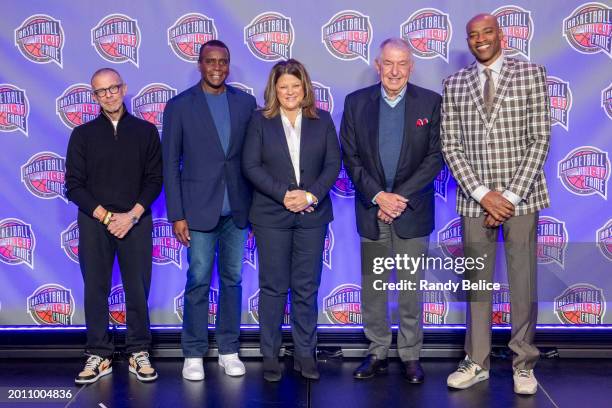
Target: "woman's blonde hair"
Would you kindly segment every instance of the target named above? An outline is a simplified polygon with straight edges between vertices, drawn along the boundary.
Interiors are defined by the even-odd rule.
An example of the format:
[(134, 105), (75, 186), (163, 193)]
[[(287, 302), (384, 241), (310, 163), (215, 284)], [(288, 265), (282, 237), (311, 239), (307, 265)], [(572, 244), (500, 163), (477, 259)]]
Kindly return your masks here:
[(312, 83), (308, 74), (304, 66), (298, 61), (294, 59), (288, 59), (290, 60), (278, 62), (272, 69), (269, 76), (264, 94), (265, 105), (263, 108), (263, 116), (269, 119), (274, 117), (279, 114), (280, 108), (280, 104), (276, 92), (276, 85), (280, 77), (285, 74), (293, 75), (300, 80), (304, 91), (304, 98), (301, 103), (302, 112), (307, 118), (314, 119), (318, 118), (316, 111), (315, 98)]

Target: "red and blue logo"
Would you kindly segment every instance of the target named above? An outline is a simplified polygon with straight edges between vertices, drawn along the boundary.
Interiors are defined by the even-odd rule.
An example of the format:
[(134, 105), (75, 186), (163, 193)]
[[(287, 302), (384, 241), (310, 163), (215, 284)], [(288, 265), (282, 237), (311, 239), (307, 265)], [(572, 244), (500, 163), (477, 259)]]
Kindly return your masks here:
[(125, 294), (124, 290), (123, 285), (117, 285), (112, 288), (110, 294), (108, 298), (109, 310), (109, 318), (110, 324), (117, 325), (126, 325), (126, 309)]
[(61, 21), (44, 14), (39, 14), (28, 17), (19, 27), (15, 29), (15, 44), (23, 56), (27, 59), (35, 63), (44, 64), (51, 62), (56, 63), (61, 69), (63, 62), (62, 54), (65, 39)]
[(511, 306), (510, 289), (508, 284), (500, 284), (500, 289), (493, 291), (492, 296), (492, 324), (497, 325), (511, 325)]
[(441, 199), (446, 202), (447, 200), (448, 187), (448, 183), (450, 179), (450, 172), (446, 164), (444, 164), (442, 169), (435, 178), (433, 182), (434, 190), (434, 194)]
[(546, 264), (555, 263), (563, 268), (569, 239), (567, 230), (564, 222), (549, 216), (540, 216), (537, 225), (537, 260), (539, 264)]
[[(250, 315), (255, 323), (259, 323), (259, 312), (258, 314), (259, 307), (259, 298), (260, 290), (258, 289), (253, 295), (249, 297), (248, 302), (248, 310)], [(283, 319), (283, 325), (290, 325), (291, 299), (291, 295), (290, 290), (287, 295)]]
[(369, 64), (370, 54), (370, 48), (372, 40), (373, 31), (369, 16), (353, 10), (344, 10), (334, 15), (327, 23), (322, 26), (322, 41), (329, 53), (336, 58), (342, 60), (353, 60), (360, 59)]
[(608, 118), (612, 120), (612, 82), (610, 85), (601, 92), (601, 106), (608, 117)]
[(327, 268), (332, 269), (332, 253), (334, 246), (334, 234), (330, 224), (329, 223), (324, 243), (323, 256), (323, 263)]
[(315, 100), (315, 104), (317, 108), (328, 112), (331, 114), (333, 113), (334, 102), (330, 87), (328, 87), (318, 82), (314, 81), (312, 83), (314, 94)]
[(72, 319), (75, 309), (75, 302), (70, 289), (68, 289), (58, 284), (50, 283), (38, 287), (27, 299), (27, 311), (35, 322), (39, 325), (71, 325)]
[(76, 263), (79, 263), (79, 230), (77, 221), (74, 221), (61, 233), (60, 238), (61, 249), (62, 248), (69, 259)]
[(571, 47), (578, 52), (585, 54), (594, 54), (603, 52), (612, 58), (612, 8), (604, 4), (595, 2), (590, 2), (577, 7), (572, 14), (563, 20), (563, 35)]
[(569, 287), (559, 296), (554, 298), (554, 311), (559, 320), (566, 325), (592, 325), (601, 324), (606, 310), (606, 303), (602, 289), (586, 283), (578, 283)]
[(167, 102), (177, 94), (177, 90), (163, 83), (151, 83), (142, 88), (131, 100), (132, 112), (136, 117), (147, 121), (155, 125), (160, 132), (163, 126), (163, 113)]
[(323, 299), (324, 312), (329, 321), (334, 324), (349, 325), (357, 325), (362, 324), (361, 299), (361, 287), (354, 284), (342, 284), (333, 289), (330, 294)]
[(441, 58), (448, 63), (449, 46), (452, 36), (452, 26), (449, 15), (434, 8), (425, 8), (415, 11), (400, 27), (400, 32), (401, 38), (405, 39), (409, 44), (414, 56), (425, 59)]
[(244, 42), (252, 54), (257, 58), (264, 61), (272, 61), (287, 60), (291, 58), (293, 45), (295, 36), (291, 19), (277, 12), (265, 12), (255, 17), (244, 29)]
[(0, 84), (0, 132), (11, 132), (17, 130), (21, 131), (26, 136), (28, 136), (29, 101), (24, 90), (10, 84)]
[(257, 246), (254, 233), (250, 225), (248, 228), (248, 233), (247, 238), (245, 242), (245, 245), (243, 257), (243, 263), (248, 265), (254, 269), (257, 269)]
[(353, 198), (355, 195), (355, 188), (345, 167), (342, 163), (338, 177), (336, 181), (332, 187), (331, 192), (338, 197), (343, 198)]
[(528, 61), (530, 58), (530, 46), (534, 30), (534, 24), (531, 16), (531, 12), (515, 5), (510, 5), (499, 8), (491, 13), (496, 17), (499, 25), (503, 32), (502, 47), (505, 55), (510, 56), (523, 55)]
[(463, 257), (462, 226), (461, 218), (458, 217), (448, 222), (438, 233), (438, 244), (445, 257)]
[(68, 87), (56, 100), (56, 112), (64, 125), (71, 129), (90, 121), (96, 118), (100, 112), (100, 105), (94, 100), (91, 88), (88, 84), (78, 83)]
[(612, 261), (612, 218), (606, 224), (596, 231), (596, 242), (598, 247), (600, 251), (608, 260)]
[(552, 126), (558, 125), (562, 127), (567, 131), (569, 131), (569, 114), (572, 107), (572, 92), (569, 85), (569, 82), (564, 81), (559, 78), (552, 76), (548, 76), (547, 81), (548, 92), (550, 101), (550, 113), (552, 124)]
[(175, 55), (185, 61), (190, 62), (197, 61), (199, 57), (199, 52), (202, 45), (211, 40), (218, 38), (217, 30), (213, 19), (199, 13), (188, 13), (178, 18), (174, 24), (168, 30), (168, 43)]
[(158, 218), (153, 220), (153, 228), (152, 232), (153, 246), (153, 263), (157, 265), (162, 265), (173, 264), (181, 270), (182, 259), (181, 255), (184, 247), (181, 243), (175, 236), (173, 232), (172, 224), (165, 219)]
[(28, 224), (21, 220), (13, 218), (8, 218), (0, 221), (0, 262), (10, 265), (17, 265), (24, 264), (34, 270), (34, 254), (36, 243), (35, 235), (30, 224)]
[(111, 14), (101, 19), (99, 23), (91, 30), (91, 41), (97, 53), (104, 59), (112, 63), (121, 63), (130, 62), (138, 68), (139, 60), (139, 49), (141, 41), (141, 34), (137, 20), (131, 18), (122, 14)]
[(254, 89), (242, 83), (238, 82), (227, 82), (227, 85), (234, 87), (250, 95), (255, 96)]
[(422, 322), (426, 325), (442, 325), (446, 324), (449, 308), (449, 304), (443, 291), (431, 290), (426, 290), (421, 292), (422, 294), (422, 307), (423, 313)]
[(37, 153), (28, 159), (26, 163), (21, 166), (21, 180), (24, 184), (30, 193), (39, 198), (48, 199), (60, 198), (67, 203), (65, 192), (65, 158), (55, 153), (46, 151)]
[(593, 146), (583, 146), (575, 149), (568, 153), (565, 158), (558, 162), (558, 177), (561, 181), (563, 186), (569, 191), (574, 194), (584, 196), (599, 194), (602, 198), (607, 199), (607, 183), (610, 177), (610, 161), (607, 153)]

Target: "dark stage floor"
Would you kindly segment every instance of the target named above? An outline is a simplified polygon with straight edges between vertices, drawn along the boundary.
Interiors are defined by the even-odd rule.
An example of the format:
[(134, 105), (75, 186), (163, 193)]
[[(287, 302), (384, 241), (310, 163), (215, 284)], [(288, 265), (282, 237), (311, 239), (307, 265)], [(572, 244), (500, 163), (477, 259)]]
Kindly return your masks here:
[[(128, 373), (127, 360), (114, 360), (113, 373), (90, 385), (78, 388), (73, 385), (73, 378), (82, 367), (82, 360), (73, 359), (63, 360), (58, 359), (28, 360), (6, 359), (0, 361), (0, 388), (2, 392), (0, 407), (94, 407), (98, 408), (133, 407), (139, 408), (156, 407), (184, 408), (191, 407), (324, 407), (328, 408), (447, 407), (496, 407), (552, 407), (595, 408), (612, 407), (612, 359), (558, 359), (541, 361), (535, 371), (541, 387), (535, 396), (527, 397), (514, 395), (510, 361), (494, 359), (490, 379), (467, 390), (453, 391), (446, 387), (446, 376), (456, 367), (457, 359), (426, 359), (422, 361), (426, 372), (426, 382), (421, 385), (410, 385), (401, 377), (399, 361), (393, 359), (388, 374), (369, 380), (354, 380), (351, 373), (360, 362), (355, 359), (332, 359), (320, 362), (321, 380), (317, 382), (307, 381), (291, 370), (291, 359), (286, 357), (284, 377), (280, 383), (270, 384), (263, 381), (261, 359), (246, 359), (247, 375), (239, 378), (228, 378), (213, 359), (205, 361), (206, 379), (202, 382), (190, 382), (181, 378), (182, 361), (178, 359), (157, 359), (156, 364), (160, 377), (155, 383), (142, 384)], [(71, 389), (73, 396), (72, 400), (59, 403), (41, 402), (6, 402), (8, 389), (26, 389), (30, 387), (50, 387)]]

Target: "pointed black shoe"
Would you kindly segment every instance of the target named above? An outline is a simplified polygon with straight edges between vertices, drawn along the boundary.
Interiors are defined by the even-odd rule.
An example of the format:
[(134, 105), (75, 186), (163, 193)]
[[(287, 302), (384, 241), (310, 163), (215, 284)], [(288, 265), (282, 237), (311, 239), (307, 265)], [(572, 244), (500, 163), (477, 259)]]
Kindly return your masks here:
[(378, 374), (382, 374), (387, 372), (388, 366), (388, 359), (377, 359), (375, 355), (369, 354), (364, 360), (360, 366), (355, 370), (353, 374), (354, 378), (359, 379), (365, 379), (373, 377)]
[(294, 356), (294, 370), (299, 371), (303, 377), (314, 380), (319, 380), (320, 376), (319, 372), (318, 372), (316, 360), (312, 357), (302, 357)]
[(424, 372), (419, 361), (417, 360), (410, 361), (402, 361), (402, 368), (403, 376), (411, 383), (415, 384), (419, 384), (424, 382)]
[(263, 357), (263, 368), (264, 372), (263, 375), (265, 380), (269, 382), (276, 382), (280, 381), (282, 376), (281, 371), (281, 367), (279, 363), (278, 358), (269, 358)]

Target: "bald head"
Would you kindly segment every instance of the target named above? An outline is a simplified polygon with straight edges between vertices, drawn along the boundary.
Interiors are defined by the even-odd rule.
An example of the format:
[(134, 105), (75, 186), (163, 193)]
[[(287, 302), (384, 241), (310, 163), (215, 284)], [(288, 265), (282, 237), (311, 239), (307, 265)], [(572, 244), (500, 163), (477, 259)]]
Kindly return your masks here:
[(503, 33), (500, 28), (496, 17), (490, 14), (479, 14), (470, 19), (466, 26), (467, 41), (470, 51), (481, 64), (488, 66), (495, 62), (502, 55), (502, 45)]
[(95, 71), (91, 78), (90, 83), (93, 87), (94, 80), (99, 76), (104, 75), (109, 75), (115, 77), (118, 83), (122, 83), (123, 81), (119, 73), (119, 72), (112, 68), (104, 67), (106, 68), (97, 69), (99, 70)]
[(490, 14), (486, 13), (481, 13), (471, 18), (468, 22), (466, 26), (466, 31), (468, 35), (469, 35), (471, 28), (471, 26), (475, 24), (475, 23), (482, 22), (488, 23), (495, 27), (495, 29), (499, 29), (500, 28), (496, 17)]

